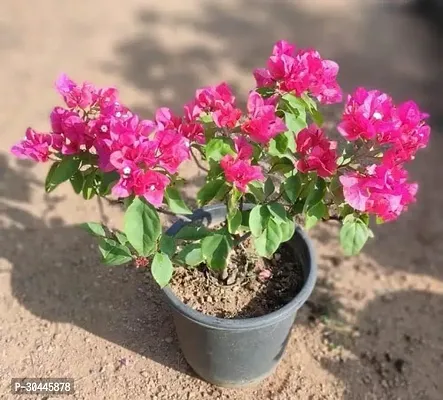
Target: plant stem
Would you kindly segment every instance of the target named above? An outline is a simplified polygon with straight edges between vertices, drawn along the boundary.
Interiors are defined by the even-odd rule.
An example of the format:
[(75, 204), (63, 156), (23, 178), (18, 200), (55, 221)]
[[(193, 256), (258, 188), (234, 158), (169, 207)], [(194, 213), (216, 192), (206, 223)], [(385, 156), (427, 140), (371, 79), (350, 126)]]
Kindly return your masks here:
[(203, 166), (197, 158), (196, 156), (192, 150), (192, 148), (190, 148), (190, 152), (192, 157), (194, 161), (198, 167), (199, 168), (203, 171), (207, 173), (209, 172), (209, 170)]

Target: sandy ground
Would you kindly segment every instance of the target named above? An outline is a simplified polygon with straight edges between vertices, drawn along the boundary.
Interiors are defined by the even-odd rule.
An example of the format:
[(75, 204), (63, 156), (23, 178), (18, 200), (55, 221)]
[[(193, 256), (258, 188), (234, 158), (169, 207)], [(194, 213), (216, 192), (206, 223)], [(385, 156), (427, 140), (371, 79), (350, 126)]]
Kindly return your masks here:
[[(443, 200), (443, 130), (441, 33), (432, 23), (404, 7), (405, 1), (321, 0), (288, 1), (278, 0), (201, 0), (55, 1), (1, 0), (0, 13), (0, 398), (13, 399), (9, 387), (11, 377), (74, 377), (77, 399), (384, 399), (439, 400), (443, 399), (443, 222), (442, 218)], [(311, 302), (301, 310), (285, 357), (276, 374), (259, 386), (243, 390), (223, 390), (204, 383), (193, 375), (180, 353), (169, 314), (156, 289), (137, 272), (101, 266), (94, 244), (74, 224), (100, 218), (96, 201), (83, 202), (66, 185), (49, 196), (44, 194), (42, 182), (48, 166), (15, 161), (8, 153), (8, 148), (23, 135), (28, 123), (41, 130), (48, 127), (47, 115), (59, 98), (51, 89), (55, 77), (63, 70), (76, 79), (119, 86), (124, 101), (147, 117), (159, 104), (177, 107), (192, 96), (194, 88), (227, 79), (242, 94), (252, 85), (251, 69), (264, 63), (274, 41), (284, 37), (303, 46), (312, 46), (341, 64), (341, 81), (347, 91), (360, 84), (390, 91), (398, 101), (413, 98), (434, 116), (432, 146), (420, 155), (409, 171), (421, 185), (418, 203), (397, 222), (376, 229), (376, 237), (358, 258), (344, 259), (338, 246), (335, 225), (322, 226), (312, 232), (319, 258), (320, 279)], [(123, 218), (119, 209), (105, 209), (112, 224), (118, 226)], [(191, 165), (185, 170), (190, 179), (190, 196), (200, 179)]]

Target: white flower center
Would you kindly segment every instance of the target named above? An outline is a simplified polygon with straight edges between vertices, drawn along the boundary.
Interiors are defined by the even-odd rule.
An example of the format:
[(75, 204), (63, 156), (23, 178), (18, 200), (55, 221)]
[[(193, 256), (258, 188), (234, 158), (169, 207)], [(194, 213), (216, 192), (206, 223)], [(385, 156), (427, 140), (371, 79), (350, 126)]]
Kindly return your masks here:
[(156, 186), (155, 185), (151, 185), (150, 188), (151, 191), (155, 191), (156, 190)]
[(123, 174), (126, 176), (128, 176), (131, 172), (131, 168), (129, 167), (125, 167), (123, 170)]
[(117, 111), (115, 115), (118, 119), (119, 118), (123, 115), (122, 114), (119, 110), (118, 113)]
[(378, 120), (381, 120), (382, 118), (382, 117), (381, 113), (377, 112), (376, 111), (373, 115), (374, 118)]
[(108, 127), (106, 125), (102, 125), (100, 129), (102, 132), (106, 133), (108, 131)]

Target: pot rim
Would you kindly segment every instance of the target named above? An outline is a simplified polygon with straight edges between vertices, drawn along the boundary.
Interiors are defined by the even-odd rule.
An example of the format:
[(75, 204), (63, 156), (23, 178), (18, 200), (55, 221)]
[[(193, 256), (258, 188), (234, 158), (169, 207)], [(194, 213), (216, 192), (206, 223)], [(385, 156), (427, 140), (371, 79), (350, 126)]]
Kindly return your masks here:
[[(306, 301), (312, 292), (315, 285), (317, 274), (317, 266), (315, 253), (311, 241), (304, 231), (297, 224), (294, 235), (298, 234), (301, 239), (305, 242), (309, 255), (308, 274), (299, 293), (288, 303), (282, 307), (268, 314), (262, 316), (240, 319), (227, 319), (207, 315), (192, 308), (185, 304), (177, 297), (169, 286), (164, 287), (163, 291), (169, 300), (172, 306), (180, 313), (196, 323), (209, 328), (223, 330), (244, 330), (258, 328), (272, 324), (277, 321), (283, 319), (297, 311)], [(167, 231), (167, 233), (175, 233), (183, 226), (187, 224), (191, 221), (197, 220), (214, 211), (226, 210), (226, 206), (222, 204), (217, 204), (197, 209), (190, 217), (190, 221), (186, 220), (180, 220), (174, 223)], [(249, 204), (245, 204), (245, 208), (251, 208), (255, 205)]]

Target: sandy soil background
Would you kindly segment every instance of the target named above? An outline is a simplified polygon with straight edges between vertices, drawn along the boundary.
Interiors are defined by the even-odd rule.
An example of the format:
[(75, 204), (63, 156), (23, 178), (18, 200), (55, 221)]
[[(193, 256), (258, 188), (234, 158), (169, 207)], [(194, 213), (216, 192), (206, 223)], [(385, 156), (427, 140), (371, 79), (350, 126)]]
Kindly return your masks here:
[[(441, 400), (443, 396), (443, 218), (443, 178), (442, 33), (433, 22), (406, 8), (405, 1), (347, 0), (201, 0), (55, 1), (1, 0), (0, 5), (0, 398), (13, 399), (9, 387), (11, 377), (75, 377), (76, 399), (386, 399)], [(191, 97), (195, 88), (227, 79), (243, 96), (253, 83), (250, 71), (265, 62), (274, 41), (283, 37), (302, 46), (312, 46), (341, 64), (340, 80), (347, 91), (359, 84), (388, 91), (398, 100), (414, 99), (433, 116), (432, 144), (410, 166), (411, 175), (421, 183), (418, 203), (397, 222), (376, 229), (376, 237), (359, 257), (349, 259), (342, 256), (336, 237), (336, 226), (328, 223), (312, 232), (319, 258), (320, 278), (313, 298), (300, 312), (286, 355), (276, 374), (259, 386), (243, 390), (216, 389), (195, 377), (180, 354), (169, 313), (155, 288), (136, 271), (101, 266), (92, 240), (74, 225), (101, 218), (96, 201), (87, 202), (75, 196), (67, 184), (49, 196), (44, 193), (42, 182), (48, 166), (15, 161), (8, 153), (9, 147), (22, 136), (29, 123), (41, 130), (48, 128), (48, 112), (60, 99), (51, 89), (55, 78), (63, 70), (77, 80), (87, 79), (99, 85), (118, 85), (124, 101), (148, 118), (156, 106), (167, 105), (177, 108)], [(201, 180), (192, 164), (184, 171), (190, 179), (189, 195)], [(122, 222), (121, 210), (107, 207), (104, 211), (114, 226)]]

